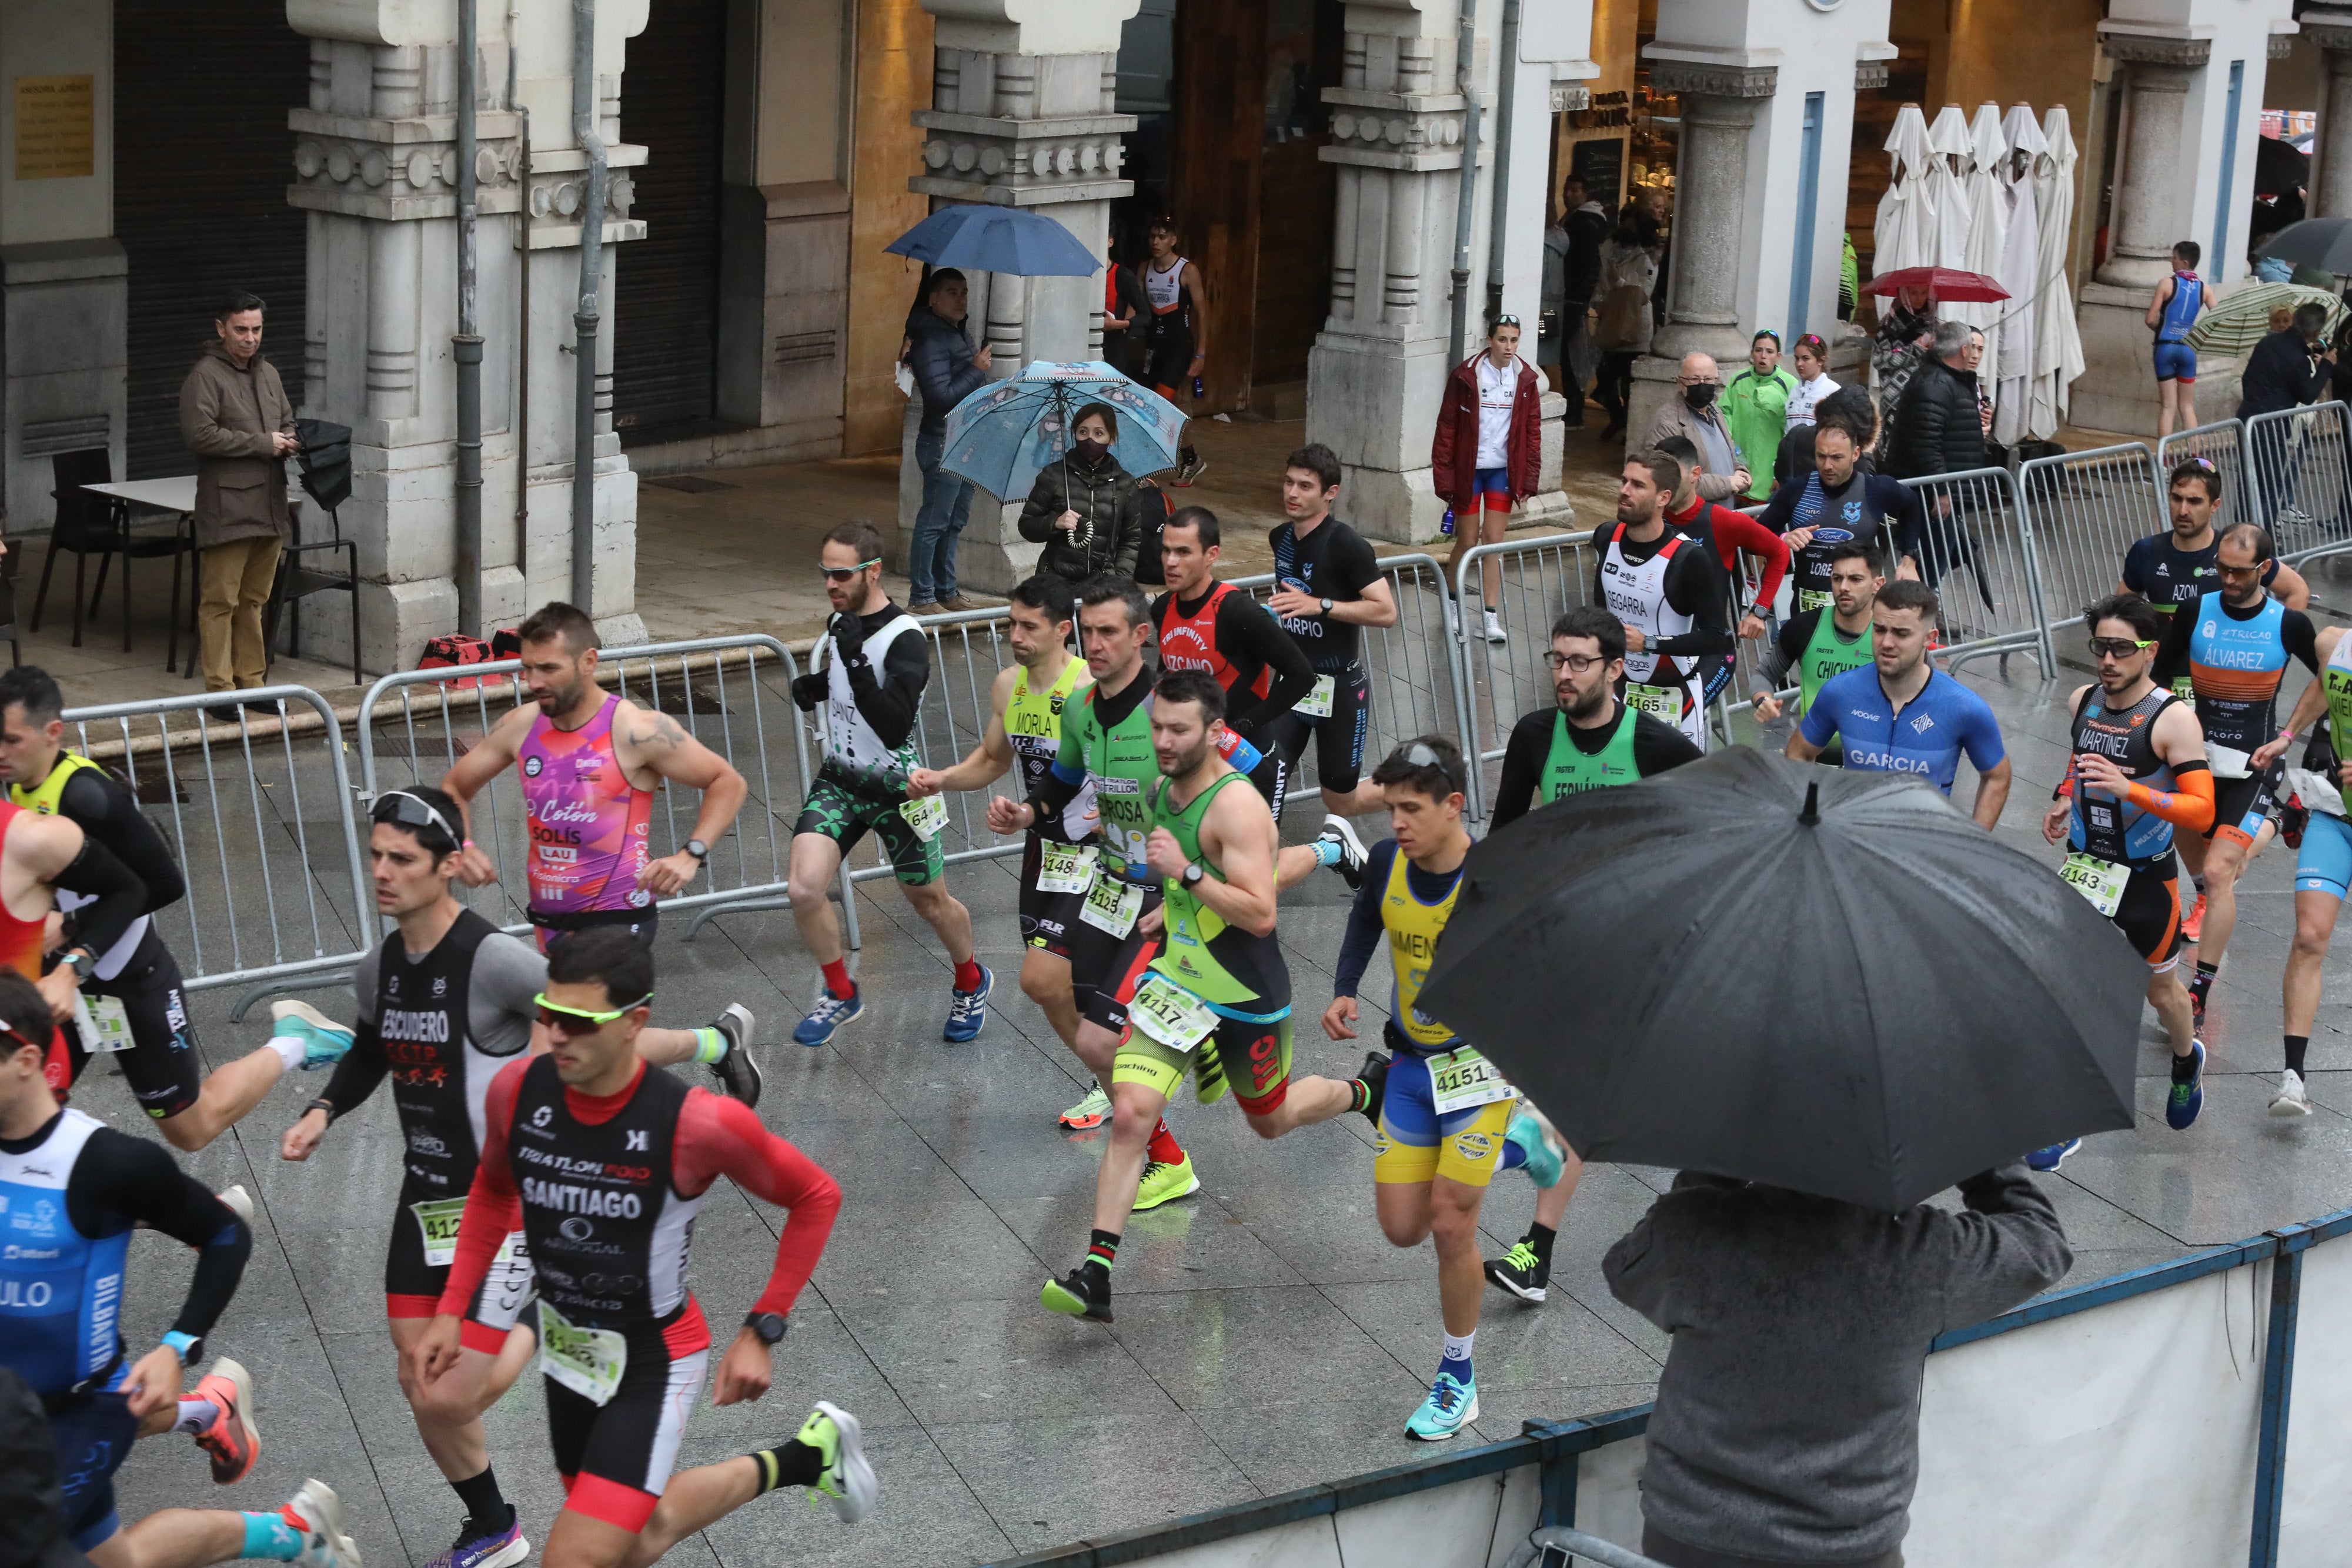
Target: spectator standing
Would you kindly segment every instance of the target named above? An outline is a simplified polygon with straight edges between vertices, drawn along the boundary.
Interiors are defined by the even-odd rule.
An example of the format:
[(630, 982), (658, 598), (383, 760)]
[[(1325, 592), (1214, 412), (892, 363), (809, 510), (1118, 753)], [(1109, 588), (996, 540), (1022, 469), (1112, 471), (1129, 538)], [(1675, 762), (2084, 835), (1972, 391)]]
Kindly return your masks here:
[(1081, 406), (1073, 421), (1071, 446), (1063, 457), (1038, 472), (1016, 527), (1024, 539), (1045, 545), (1036, 570), (1077, 584), (1103, 571), (1130, 577), (1136, 568), (1143, 526), (1137, 480), (1120, 465), (1109, 449), (1117, 438), (1117, 415), (1109, 406), (1097, 402)]
[(2187, 340), (2199, 314), (2208, 302), (2207, 286), (2195, 270), (2201, 255), (2200, 246), (2193, 240), (2181, 240), (2171, 248), (2172, 273), (2156, 287), (2145, 322), (2154, 334), (2152, 356), (2159, 399), (2158, 441), (2179, 429), (2193, 429), (2197, 423), (2192, 394), (2198, 369), (2196, 352)]
[[(1792, 346), (1791, 358), (1795, 368), (1796, 388), (1790, 395), (1785, 409), (1783, 434), (1813, 423), (1821, 401), (1840, 389), (1840, 384), (1826, 374), (1827, 345), (1820, 336), (1809, 333), (1801, 336)], [(1775, 477), (1780, 477), (1776, 462)]]
[(1673, 1568), (1899, 1568), (1918, 1470), (1917, 1438), (1924, 1362), (1935, 1336), (2007, 1310), (2063, 1279), (2073, 1259), (2053, 1207), (2021, 1162), (1962, 1181), (1960, 1212), (1922, 1204), (1895, 1215), (1768, 1186), (1685, 1171), (1602, 1260), (1611, 1293), (1673, 1337), (1647, 1433), (1642, 1553)]
[(1972, 329), (1957, 320), (1938, 322), (1934, 337), (1934, 351), (1911, 375), (1886, 423), (1885, 472), (1897, 479), (1965, 471), (1987, 465), (1976, 371), (1969, 367)]
[[(1438, 494), (1453, 510), (1455, 523), (1453, 547), (1446, 562), (1446, 582), (1451, 585), (1462, 557), (1475, 542), (1498, 543), (1504, 540), (1510, 509), (1537, 488), (1540, 464), (1539, 390), (1534, 369), (1516, 354), (1522, 332), (1517, 318), (1503, 314), (1492, 326), (1486, 348), (1456, 368), (1448, 381), (1433, 442), (1433, 478)], [(1500, 600), (1500, 565), (1489, 557), (1483, 565), (1484, 633), (1491, 643), (1507, 640), (1496, 612)]]
[(1706, 471), (1700, 480), (1699, 495), (1707, 501), (1732, 502), (1750, 486), (1752, 477), (1727, 423), (1719, 402), (1724, 382), (1716, 361), (1705, 352), (1694, 351), (1681, 361), (1675, 396), (1661, 404), (1648, 435), (1647, 445), (1653, 448), (1668, 436), (1681, 435), (1692, 441), (1703, 456)]
[(1603, 251), (1612, 226), (1602, 204), (1591, 196), (1582, 179), (1570, 174), (1563, 184), (1564, 230), (1567, 245), (1564, 261), (1563, 304), (1560, 319), (1561, 349), (1559, 360), (1566, 377), (1559, 384), (1568, 396), (1567, 426), (1580, 427), (1583, 422), (1585, 390), (1599, 357), (1589, 325), (1589, 312), (1601, 280)]
[(2309, 300), (2295, 308), (2289, 329), (2267, 334), (2249, 354), (2242, 375), (2242, 400), (2233, 416), (2242, 420), (2258, 413), (2275, 412), (2315, 402), (2339, 362), (2336, 348), (2320, 346), (2328, 314), (2326, 306)]
[[(1912, 376), (1929, 356), (1938, 319), (1932, 291), (1923, 287), (1904, 287), (1889, 306), (1874, 341), (1872, 361), (1879, 406), (1886, 412), (1889, 424)], [(1888, 454), (1883, 446), (1878, 455), (1883, 465)]]
[(236, 291), (224, 298), (215, 317), (215, 340), (207, 344), (180, 389), (179, 419), (184, 443), (198, 460), (194, 523), (200, 576), (199, 655), (208, 692), (260, 687), (268, 676), (262, 612), (272, 590), (289, 518), (285, 463), (297, 449), (293, 410), (276, 369), (260, 354), (266, 303), (250, 292)]
[(914, 451), (922, 479), (922, 496), (908, 551), (909, 613), (918, 615), (977, 607), (960, 595), (955, 572), (956, 540), (968, 521), (973, 486), (942, 467), (947, 415), (961, 401), (987, 382), (992, 361), (986, 344), (974, 350), (966, 330), (970, 295), (964, 275), (950, 267), (931, 273), (923, 304), (909, 315), (908, 362), (924, 404)]
[(1592, 335), (1601, 356), (1594, 394), (1610, 417), (1602, 440), (1620, 440), (1625, 435), (1633, 361), (1649, 350), (1653, 329), (1652, 298), (1658, 277), (1658, 255), (1654, 239), (1646, 239), (1629, 205), (1627, 215), (1602, 247), (1598, 310)]
[(1750, 363), (1728, 382), (1723, 397), (1725, 420), (1750, 480), (1742, 495), (1748, 501), (1761, 501), (1770, 495), (1772, 462), (1787, 423), (1787, 406), (1798, 390), (1798, 379), (1780, 363), (1781, 345), (1778, 333), (1769, 329), (1759, 329), (1751, 340)]

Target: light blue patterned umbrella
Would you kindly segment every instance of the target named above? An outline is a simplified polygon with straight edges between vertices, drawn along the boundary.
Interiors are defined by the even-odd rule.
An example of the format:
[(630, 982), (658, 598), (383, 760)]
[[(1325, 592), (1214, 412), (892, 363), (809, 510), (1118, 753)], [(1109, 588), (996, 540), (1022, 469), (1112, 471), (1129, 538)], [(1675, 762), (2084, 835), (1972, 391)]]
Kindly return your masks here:
[(1186, 415), (1171, 402), (1101, 361), (1059, 362), (1038, 361), (1026, 365), (1018, 376), (991, 382), (970, 394), (948, 413), (942, 466), (1003, 500), (1025, 497), (1038, 473), (1059, 460), (1066, 452), (1076, 411), (1090, 402), (1105, 402), (1116, 412), (1118, 431), (1111, 451), (1122, 467), (1139, 477), (1176, 465)]

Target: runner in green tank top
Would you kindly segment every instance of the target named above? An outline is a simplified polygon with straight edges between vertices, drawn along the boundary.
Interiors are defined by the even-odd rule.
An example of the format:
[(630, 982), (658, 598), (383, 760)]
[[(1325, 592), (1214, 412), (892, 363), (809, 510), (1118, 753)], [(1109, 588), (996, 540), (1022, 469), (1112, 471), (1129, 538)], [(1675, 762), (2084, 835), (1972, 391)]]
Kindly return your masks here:
[(1613, 695), (1626, 653), (1625, 627), (1604, 608), (1589, 604), (1570, 611), (1554, 623), (1547, 660), (1554, 688), (1554, 706), (1524, 715), (1508, 736), (1489, 832), (1501, 831), (1530, 810), (1587, 789), (1632, 784), (1703, 756), (1697, 746), (1673, 726), (1626, 706)]
[[(1784, 707), (1775, 694), (1793, 674), (1801, 690), (1796, 712), (1801, 715), (1811, 706), (1822, 686), (1836, 675), (1874, 662), (1872, 616), (1875, 595), (1885, 580), (1874, 551), (1859, 539), (1833, 546), (1830, 557), (1832, 604), (1803, 612), (1784, 623), (1769, 649), (1752, 694), (1755, 716), (1760, 725), (1779, 718)], [(1842, 746), (1835, 737), (1817, 760), (1827, 766), (1843, 766)]]
[[(1162, 783), (1144, 803), (1156, 810), (1143, 847), (1149, 873), (1163, 881), (1168, 952), (1150, 966), (1128, 1005), (1132, 1026), (1112, 1068), (1113, 1134), (1099, 1171), (1090, 1249), (1083, 1263), (1041, 1291), (1042, 1303), (1058, 1312), (1111, 1322), (1109, 1274), (1146, 1161), (1150, 1128), (1189, 1072), (1203, 1103), (1222, 1096), (1228, 1078), (1253, 1130), (1265, 1139), (1355, 1110), (1377, 1115), (1371, 1086), (1360, 1080), (1291, 1077), (1290, 979), (1275, 935), (1278, 834), (1270, 810), (1255, 789), (1226, 787), (1241, 775), (1219, 754), (1224, 692), (1205, 672), (1179, 670), (1161, 675), (1151, 707), (1152, 739)], [(1213, 1041), (1215, 1066), (1202, 1053)]]

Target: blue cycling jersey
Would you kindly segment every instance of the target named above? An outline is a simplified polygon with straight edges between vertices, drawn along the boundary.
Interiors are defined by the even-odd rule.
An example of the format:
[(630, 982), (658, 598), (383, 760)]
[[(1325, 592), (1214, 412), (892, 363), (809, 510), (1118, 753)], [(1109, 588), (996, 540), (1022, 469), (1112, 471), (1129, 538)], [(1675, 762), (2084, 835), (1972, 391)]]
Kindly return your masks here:
[(81, 1112), (68, 1109), (41, 1143), (21, 1153), (0, 1152), (0, 1360), (43, 1396), (58, 1396), (103, 1373), (115, 1362), (129, 1228), (95, 1239), (79, 1233), (68, 1218), (67, 1184), (91, 1134), (104, 1124)]
[(2006, 754), (1994, 714), (1986, 701), (1945, 672), (1934, 669), (1920, 693), (1898, 710), (1886, 695), (1874, 664), (1844, 672), (1825, 683), (1800, 723), (1808, 744), (1824, 748), (1833, 737), (1843, 737), (1844, 765), (1849, 769), (1908, 773), (1927, 778), (1948, 797), (1962, 751), (1980, 774), (2000, 764)]

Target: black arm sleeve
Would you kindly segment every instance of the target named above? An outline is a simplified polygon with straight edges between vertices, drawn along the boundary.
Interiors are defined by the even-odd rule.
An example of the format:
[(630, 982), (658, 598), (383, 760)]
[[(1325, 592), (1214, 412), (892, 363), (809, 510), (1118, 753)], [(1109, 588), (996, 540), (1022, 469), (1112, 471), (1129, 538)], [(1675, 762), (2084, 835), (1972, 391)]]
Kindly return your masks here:
[(161, 1145), (103, 1127), (93, 1132), (68, 1182), (68, 1218), (86, 1235), (114, 1235), (140, 1221), (199, 1250), (188, 1293), (173, 1325), (173, 1331), (199, 1337), (210, 1332), (237, 1289), (252, 1247), (252, 1234), (242, 1219), (197, 1181), (182, 1171)]
[(856, 707), (886, 747), (897, 747), (912, 733), (929, 675), (928, 640), (924, 635), (901, 633), (889, 645), (878, 681), (870, 659), (861, 656), (846, 661), (845, 667)]
[(1633, 747), (1637, 774), (1645, 779), (1699, 759), (1705, 753), (1678, 730), (1646, 713), (1632, 714), (1635, 725)]
[(1800, 612), (1782, 624), (1768, 650), (1756, 683), (1763, 689), (1780, 691), (1797, 666), (1823, 612), (1818, 608)]
[(2319, 674), (2315, 643), (2315, 629), (2305, 612), (2283, 607), (2281, 632), (2283, 643), (2292, 655), (2298, 659), (2314, 676)]
[(2169, 687), (2174, 681), (2189, 674), (2191, 634), (2196, 617), (2193, 603), (2178, 608), (2167, 620), (2151, 669), (2151, 676), (2158, 685)]
[(1793, 525), (1795, 507), (1805, 487), (1801, 475), (1792, 473), (1786, 483), (1781, 485), (1773, 492), (1759, 519), (1759, 525), (1778, 534), (1786, 535)]
[(1729, 597), (1728, 580), (1712, 549), (1703, 547), (1678, 550), (1669, 567), (1665, 581), (1665, 599), (1673, 608), (1694, 618), (1694, 629), (1675, 636), (1658, 638), (1648, 643), (1648, 651), (1676, 657), (1733, 653), (1737, 644), (1728, 613)]
[(1301, 647), (1264, 608), (1240, 591), (1226, 594), (1218, 606), (1216, 633), (1219, 649), (1236, 664), (1271, 669), (1274, 674), (1267, 696), (1260, 700), (1248, 691), (1249, 681), (1240, 682), (1228, 696), (1227, 726), (1249, 738), (1256, 726), (1294, 707), (1313, 687), (1316, 674)]
[(375, 1022), (363, 1019), (354, 1021), (354, 1041), (335, 1068), (320, 1096), (331, 1103), (330, 1122), (346, 1115), (366, 1101), (388, 1073), (389, 1066), (383, 1049), (380, 1030)]
[(1356, 997), (1364, 973), (1378, 947), (1384, 930), (1380, 911), (1398, 847), (1392, 839), (1372, 846), (1350, 909), (1335, 970), (1334, 996)]
[(142, 913), (152, 914), (180, 900), (186, 892), (184, 879), (163, 838), (127, 788), (90, 768), (77, 768), (59, 796), (59, 813), (74, 821), (106, 847), (146, 885), (147, 899)]
[(1508, 739), (1489, 830), (1489, 837), (1528, 813), (1534, 807), (1553, 727), (1554, 712), (1539, 711), (1524, 716), (1515, 726)]
[(101, 956), (110, 950), (142, 915), (148, 897), (146, 884), (96, 839), (87, 834), (81, 853), (53, 880), (55, 887), (90, 897), (93, 901), (76, 909), (70, 918), (73, 941)]

